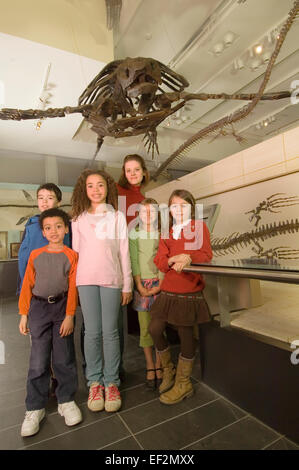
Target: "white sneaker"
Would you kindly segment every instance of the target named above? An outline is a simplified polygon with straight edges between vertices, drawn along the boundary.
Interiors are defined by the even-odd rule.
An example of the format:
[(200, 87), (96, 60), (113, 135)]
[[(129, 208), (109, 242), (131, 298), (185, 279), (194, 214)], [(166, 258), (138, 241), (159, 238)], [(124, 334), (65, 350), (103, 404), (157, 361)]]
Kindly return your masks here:
[(58, 405), (58, 413), (65, 418), (65, 424), (68, 426), (73, 426), (81, 422), (82, 420), (82, 416), (81, 412), (79, 408), (74, 401), (70, 401), (72, 402), (68, 402), (61, 404)]
[(36, 410), (26, 411), (25, 416), (25, 418), (22, 425), (21, 431), (21, 435), (22, 437), (26, 437), (31, 436), (35, 434), (39, 431), (39, 424), (45, 416), (45, 409), (39, 409), (41, 410)]
[(102, 411), (104, 408), (104, 387), (97, 382), (93, 382), (90, 386), (89, 391), (88, 404), (87, 402), (88, 408), (92, 411)]
[(106, 386), (105, 389), (105, 411), (110, 412), (115, 412), (119, 410), (121, 406), (122, 402), (121, 401), (120, 393), (117, 386), (114, 384), (110, 383), (107, 388)]

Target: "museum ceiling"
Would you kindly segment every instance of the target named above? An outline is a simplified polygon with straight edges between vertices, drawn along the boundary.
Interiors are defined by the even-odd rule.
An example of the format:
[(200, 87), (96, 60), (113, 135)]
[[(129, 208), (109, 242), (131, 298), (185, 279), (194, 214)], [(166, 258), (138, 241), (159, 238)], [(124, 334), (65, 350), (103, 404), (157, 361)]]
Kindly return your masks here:
[[(170, 0), (123, 0), (119, 28), (113, 33), (106, 28), (105, 0), (25, 0), (6, 0), (0, 19), (0, 107), (27, 109), (31, 108), (76, 106), (82, 91), (109, 61), (131, 57), (152, 57), (186, 78), (190, 84), (186, 91), (194, 93), (253, 93), (258, 91), (280, 28), (293, 5), (293, 0)], [(233, 132), (223, 132), (202, 141), (186, 154), (181, 162), (170, 165), (169, 171), (175, 176), (200, 168), (298, 125), (299, 106), (287, 98), (276, 101), (261, 101), (247, 118), (235, 124)], [(73, 114), (63, 118), (48, 119), (41, 121), (0, 121), (0, 156), (38, 154), (91, 160), (95, 150), (97, 136), (82, 121), (82, 116)], [(154, 162), (143, 147), (142, 136), (119, 138), (106, 137), (97, 158), (108, 167), (119, 167), (126, 153), (139, 153), (145, 157), (148, 165), (153, 171), (189, 137), (213, 122), (238, 110), (248, 102), (218, 100), (190, 101), (181, 109), (164, 120), (157, 128), (160, 155)], [(266, 92), (274, 92), (299, 88), (298, 19), (289, 31), (275, 64)]]

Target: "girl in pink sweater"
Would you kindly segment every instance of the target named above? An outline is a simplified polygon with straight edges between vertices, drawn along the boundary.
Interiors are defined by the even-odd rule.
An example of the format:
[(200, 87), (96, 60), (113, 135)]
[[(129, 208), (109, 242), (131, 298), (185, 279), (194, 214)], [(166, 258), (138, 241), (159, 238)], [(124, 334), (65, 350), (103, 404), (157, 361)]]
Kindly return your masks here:
[(88, 408), (93, 411), (99, 411), (104, 409), (109, 412), (117, 411), (121, 405), (121, 400), (118, 388), (120, 383), (119, 376), (120, 351), (118, 325), (119, 305), (126, 305), (131, 299), (132, 281), (127, 229), (125, 216), (118, 210), (117, 201), (117, 192), (114, 180), (106, 172), (88, 169), (83, 171), (77, 182), (72, 196), (73, 214), (72, 228), (73, 238), (73, 248), (79, 255), (76, 282), (78, 288), (83, 317), (85, 326), (84, 349), (86, 363), (86, 376), (89, 388)]

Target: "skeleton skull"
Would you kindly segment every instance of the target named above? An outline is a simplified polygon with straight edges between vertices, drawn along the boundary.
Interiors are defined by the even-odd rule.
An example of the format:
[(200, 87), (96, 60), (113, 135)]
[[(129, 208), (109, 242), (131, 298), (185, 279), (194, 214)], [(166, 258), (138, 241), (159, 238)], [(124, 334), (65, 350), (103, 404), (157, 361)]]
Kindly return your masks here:
[(123, 90), (128, 97), (133, 98), (146, 94), (154, 95), (162, 81), (160, 68), (156, 60), (143, 58), (128, 58), (119, 65), (116, 71), (116, 76)]

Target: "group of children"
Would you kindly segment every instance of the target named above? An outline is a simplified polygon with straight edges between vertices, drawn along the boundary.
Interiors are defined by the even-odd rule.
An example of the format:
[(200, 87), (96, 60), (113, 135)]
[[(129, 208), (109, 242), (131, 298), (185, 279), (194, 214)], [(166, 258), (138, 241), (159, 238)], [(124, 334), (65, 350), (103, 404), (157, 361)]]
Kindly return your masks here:
[[(89, 392), (87, 404), (91, 411), (115, 412), (121, 408), (121, 398), (119, 390), (124, 342), (122, 320), (127, 304), (133, 299), (133, 308), (137, 310), (140, 329), (140, 345), (144, 351), (146, 366), (146, 384), (151, 389), (159, 388), (161, 403), (173, 405), (194, 393), (190, 379), (195, 352), (194, 326), (210, 319), (208, 308), (202, 293), (204, 283), (201, 275), (183, 271), (191, 263), (211, 261), (212, 255), (208, 230), (204, 223), (196, 218), (194, 197), (187, 191), (175, 190), (169, 198), (169, 227), (163, 227), (157, 202), (142, 195), (141, 189), (150, 179), (143, 159), (138, 155), (129, 155), (124, 160), (121, 177), (118, 184), (105, 171), (86, 169), (79, 177), (72, 195), (71, 231), (69, 228), (69, 216), (58, 208), (62, 194), (56, 185), (49, 183), (41, 186), (37, 192), (38, 207), (41, 215), (28, 220), (19, 254), (20, 293), (19, 304), (20, 321), (19, 329), (22, 334), (31, 334), (31, 353), (27, 383), (26, 412), (21, 431), (21, 436), (30, 436), (38, 432), (40, 423), (45, 415), (45, 407), (48, 400), (51, 371), (57, 382), (56, 394), (59, 414), (64, 417), (66, 425), (72, 426), (82, 422), (82, 414), (74, 399), (77, 387), (77, 377), (73, 333), (78, 291), (84, 324), (84, 347), (85, 373)], [(177, 367), (173, 363), (165, 333), (166, 324), (171, 324), (177, 329), (181, 344), (181, 351)]]

